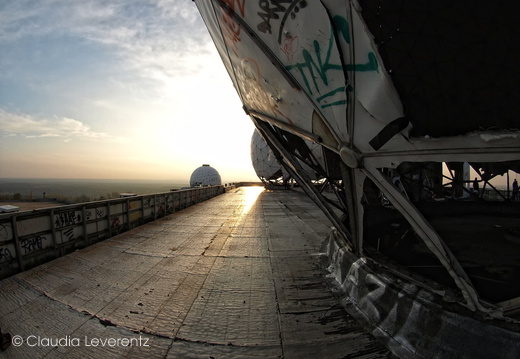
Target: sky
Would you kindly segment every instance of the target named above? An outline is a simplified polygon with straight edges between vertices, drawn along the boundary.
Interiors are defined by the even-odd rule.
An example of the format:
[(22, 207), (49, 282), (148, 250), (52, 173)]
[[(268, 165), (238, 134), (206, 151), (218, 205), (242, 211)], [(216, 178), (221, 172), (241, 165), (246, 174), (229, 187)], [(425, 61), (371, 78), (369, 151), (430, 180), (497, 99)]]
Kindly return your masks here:
[(1, 0), (0, 5), (0, 178), (47, 178), (188, 180), (192, 172), (203, 164), (209, 164), (219, 172), (224, 182), (257, 180), (251, 161), (250, 146), (254, 125), (246, 114), (194, 2), (185, 0)]

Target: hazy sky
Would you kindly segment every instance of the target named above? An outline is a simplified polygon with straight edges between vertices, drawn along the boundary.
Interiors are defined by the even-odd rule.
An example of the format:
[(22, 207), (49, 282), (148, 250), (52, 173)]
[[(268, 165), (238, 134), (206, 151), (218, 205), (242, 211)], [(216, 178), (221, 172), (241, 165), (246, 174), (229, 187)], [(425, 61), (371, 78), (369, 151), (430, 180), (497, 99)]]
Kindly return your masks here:
[(257, 179), (251, 164), (250, 144), (254, 126), (244, 112), (238, 96), (193, 2), (188, 0), (3, 0), (0, 4), (0, 177), (138, 179), (188, 179), (193, 171), (205, 162), (217, 169), (225, 182)]

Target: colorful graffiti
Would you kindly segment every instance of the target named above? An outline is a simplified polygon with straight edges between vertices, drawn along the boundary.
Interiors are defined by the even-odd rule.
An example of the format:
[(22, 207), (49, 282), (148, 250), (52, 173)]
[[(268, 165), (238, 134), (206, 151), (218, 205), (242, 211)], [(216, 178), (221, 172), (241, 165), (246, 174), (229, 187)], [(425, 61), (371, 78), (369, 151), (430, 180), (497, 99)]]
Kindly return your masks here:
[[(300, 48), (302, 42), (300, 38), (283, 31), (288, 21), (297, 20), (302, 9), (310, 9), (308, 2), (303, 0), (259, 0), (257, 10), (257, 16), (262, 20), (257, 25), (257, 30), (263, 33), (277, 35), (277, 42), (281, 45), (280, 50), (285, 56), (289, 65), (285, 66), (287, 71), (297, 73), (307, 93), (317, 101), (321, 108), (343, 105), (348, 103), (348, 93), (352, 91), (352, 87), (343, 81), (341, 86), (330, 88), (333, 83), (332, 79), (336, 79), (340, 76), (346, 78), (348, 72), (379, 72), (379, 63), (374, 53), (370, 51), (366, 54), (366, 62), (343, 65), (338, 54), (338, 40), (342, 40), (347, 44), (351, 44), (351, 38), (349, 22), (345, 17), (337, 15), (332, 17), (326, 46), (317, 40), (312, 41), (312, 48)], [(244, 18), (244, 2), (229, 0), (225, 2), (229, 8), (222, 12), (226, 41), (236, 54), (237, 44), (240, 40), (240, 25), (231, 18), (230, 11)], [(293, 63), (295, 58), (300, 58), (299, 62)]]
[[(223, 10), (222, 13), (222, 17), (224, 26), (222, 30), (224, 37), (233, 50), (237, 50), (237, 43), (241, 41), (240, 34), (241, 36), (241, 29), (240, 25), (235, 22), (227, 11)], [(223, 4), (224, 2), (232, 13), (236, 13), (238, 9), (239, 14), (243, 17), (245, 16), (245, 0), (223, 0)]]
[[(365, 72), (372, 71), (379, 72), (379, 65), (376, 56), (372, 51), (367, 54), (367, 62), (360, 64), (347, 64), (344, 68), (338, 56), (338, 63), (335, 63), (331, 60), (333, 51), (336, 47), (336, 39), (334, 34), (336, 33), (343, 38), (347, 44), (350, 43), (350, 38), (348, 22), (344, 17), (338, 16), (333, 17), (333, 26), (330, 31), (327, 49), (323, 51), (318, 40), (313, 40), (313, 50), (303, 49), (301, 54), (304, 61), (286, 66), (287, 71), (297, 71), (301, 77), (304, 84), (309, 95), (314, 96), (320, 94), (316, 99), (320, 104), (322, 108), (346, 104), (347, 102), (347, 91), (352, 89), (350, 86), (340, 86), (331, 90), (328, 88), (329, 84), (329, 79), (339, 76), (344, 76), (345, 71)], [(337, 98), (331, 102), (329, 98), (343, 94), (339, 99)], [(321, 93), (326, 87), (328, 91), (322, 95)]]

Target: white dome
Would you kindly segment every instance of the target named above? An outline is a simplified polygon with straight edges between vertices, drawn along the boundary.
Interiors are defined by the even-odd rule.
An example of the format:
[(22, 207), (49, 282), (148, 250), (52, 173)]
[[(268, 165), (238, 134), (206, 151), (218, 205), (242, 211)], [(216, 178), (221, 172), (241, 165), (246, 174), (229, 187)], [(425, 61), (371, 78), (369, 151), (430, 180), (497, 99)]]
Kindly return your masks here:
[(251, 146), (251, 156), (253, 167), (258, 177), (262, 180), (275, 180), (281, 177), (285, 179), (289, 176), (287, 173), (277, 160), (274, 154), (257, 130), (255, 129), (252, 137)]
[[(256, 128), (252, 136), (251, 149), (251, 155), (253, 166), (258, 177), (262, 180), (274, 180), (282, 177), (286, 179), (290, 176), (276, 158), (273, 152), (261, 136)], [(321, 166), (324, 167), (324, 160), (320, 145), (305, 140), (305, 143)], [(320, 178), (318, 174), (310, 167), (306, 163), (299, 161), (305, 173), (309, 176), (311, 180), (319, 180)]]
[(208, 186), (221, 185), (221, 178), (217, 170), (213, 168), (208, 164), (204, 164), (193, 172), (190, 178), (190, 187)]

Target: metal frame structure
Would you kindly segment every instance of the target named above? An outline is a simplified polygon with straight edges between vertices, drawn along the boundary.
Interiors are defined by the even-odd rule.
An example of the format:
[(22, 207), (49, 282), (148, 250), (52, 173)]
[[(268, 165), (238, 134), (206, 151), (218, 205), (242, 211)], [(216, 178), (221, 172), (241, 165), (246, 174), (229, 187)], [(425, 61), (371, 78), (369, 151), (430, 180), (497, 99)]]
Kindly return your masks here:
[[(520, 292), (513, 289), (515, 283), (491, 264), (482, 262), (482, 252), (462, 247), (470, 245), (475, 232), (455, 221), (473, 213), (477, 218), (475, 225), (496, 238), (480, 238), (477, 242), (483, 247), (492, 241), (494, 250), (485, 260), (499, 260), (501, 251), (510, 255), (511, 262), (519, 262), (520, 226), (515, 224), (520, 204), (512, 201), (508, 192), (499, 195), (500, 202), (486, 200), (481, 192), (473, 193), (467, 188), (469, 168), (477, 175), (477, 183), (494, 188), (490, 180), (498, 175), (520, 173), (520, 113), (513, 104), (517, 100), (513, 91), (504, 92), (504, 101), (495, 93), (511, 87), (510, 81), (520, 80), (520, 73), (511, 66), (520, 56), (512, 53), (520, 44), (506, 35), (514, 24), (513, 13), (517, 6), (512, 4), (498, 9), (484, 1), (476, 1), (469, 10), (457, 2), (445, 6), (424, 1), (324, 0), (315, 2), (301, 0), (248, 2), (237, 0), (215, 0), (196, 3), (249, 116), (282, 165), (331, 220), (343, 249), (366, 263), (373, 263), (383, 273), (390, 273), (437, 296), (441, 306), (451, 307), (454, 300), (461, 315), (517, 325), (510, 332), (520, 334)], [(321, 145), (324, 161), (300, 155), (306, 140)], [(474, 68), (480, 68), (483, 79), (493, 84), (495, 92), (491, 93), (473, 75)], [(501, 267), (512, 278), (518, 278), (520, 265), (510, 265), (504, 262)], [(303, 170), (302, 164), (310, 167), (324, 179), (319, 186)], [(479, 41), (509, 56), (500, 58), (475, 45)], [(333, 199), (323, 193), (324, 184), (332, 186), (337, 197)], [(447, 34), (458, 34), (462, 40), (448, 40)], [(476, 101), (487, 96), (496, 103)], [(496, 69), (501, 67), (510, 71), (504, 76)], [(432, 56), (431, 46), (443, 52)], [(481, 21), (479, 26), (472, 24), (472, 17)], [(475, 273), (476, 265), (487, 273)], [(499, 217), (501, 225), (492, 222)], [(489, 230), (494, 225), (500, 232)], [(520, 346), (512, 351), (520, 354)], [(358, 267), (351, 262), (351, 271)]]

